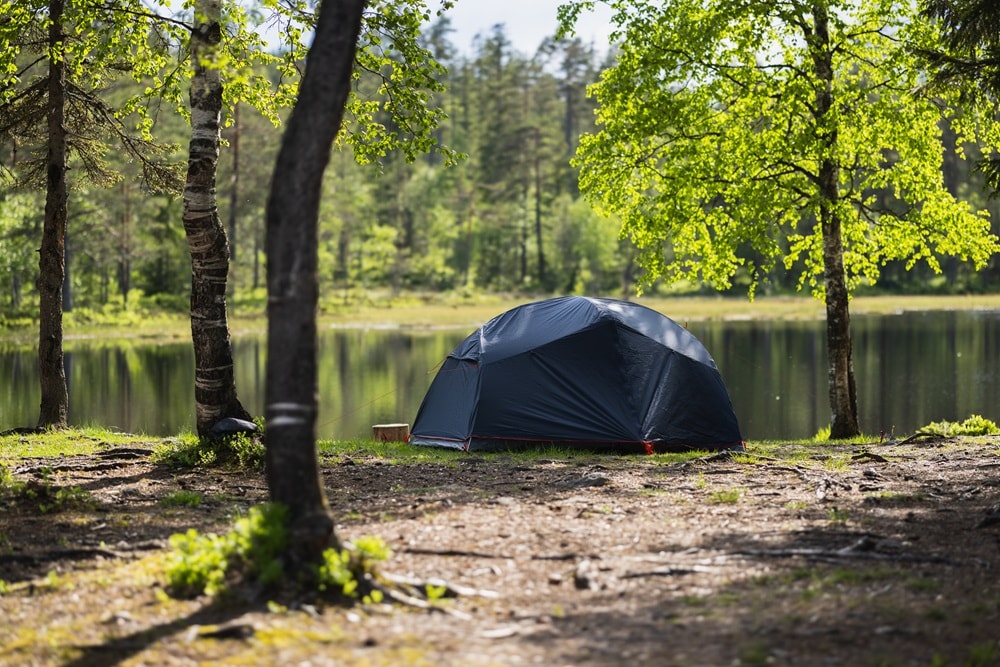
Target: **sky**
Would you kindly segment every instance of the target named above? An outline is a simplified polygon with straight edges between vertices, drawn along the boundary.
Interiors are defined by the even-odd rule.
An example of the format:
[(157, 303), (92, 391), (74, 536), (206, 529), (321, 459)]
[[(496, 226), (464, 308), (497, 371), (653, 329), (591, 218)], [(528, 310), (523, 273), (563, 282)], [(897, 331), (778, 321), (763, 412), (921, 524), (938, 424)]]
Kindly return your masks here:
[[(503, 23), (506, 27), (506, 33), (516, 50), (527, 56), (533, 55), (543, 39), (554, 34), (557, 26), (556, 10), (564, 0), (457, 0), (455, 7), (447, 13), (455, 30), (450, 37), (460, 53), (470, 54), (473, 40), (477, 33), (487, 34), (496, 23)], [(602, 4), (598, 3), (594, 11), (582, 13), (575, 33), (587, 42), (593, 40), (599, 50), (605, 50), (610, 29), (610, 11)]]

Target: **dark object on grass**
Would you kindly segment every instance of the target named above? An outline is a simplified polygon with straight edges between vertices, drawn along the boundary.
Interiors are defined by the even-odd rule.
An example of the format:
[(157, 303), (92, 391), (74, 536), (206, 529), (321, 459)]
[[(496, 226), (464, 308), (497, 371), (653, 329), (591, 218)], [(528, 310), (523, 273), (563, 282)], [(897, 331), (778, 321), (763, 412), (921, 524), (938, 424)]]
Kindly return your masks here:
[(258, 429), (257, 425), (253, 422), (246, 420), (230, 417), (226, 417), (214, 423), (210, 429), (210, 436), (217, 438), (242, 433), (256, 433)]
[(634, 303), (600, 298), (564, 297), (522, 305), (498, 316), (467, 338), (448, 356), (428, 390), (411, 429), (410, 443), (473, 450), (490, 450), (545, 445), (603, 451), (646, 452), (692, 449), (743, 450), (744, 446), (730, 398), (713, 358), (693, 334), (658, 312)]

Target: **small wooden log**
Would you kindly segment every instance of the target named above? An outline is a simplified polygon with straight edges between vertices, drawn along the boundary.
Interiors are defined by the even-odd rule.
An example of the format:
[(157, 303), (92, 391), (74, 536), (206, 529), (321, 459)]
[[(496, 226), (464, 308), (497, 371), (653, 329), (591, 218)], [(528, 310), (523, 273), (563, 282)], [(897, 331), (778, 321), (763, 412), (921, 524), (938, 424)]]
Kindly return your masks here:
[(409, 438), (409, 424), (405, 423), (395, 423), (391, 424), (379, 424), (373, 425), (373, 436), (375, 441), (382, 442), (407, 442)]

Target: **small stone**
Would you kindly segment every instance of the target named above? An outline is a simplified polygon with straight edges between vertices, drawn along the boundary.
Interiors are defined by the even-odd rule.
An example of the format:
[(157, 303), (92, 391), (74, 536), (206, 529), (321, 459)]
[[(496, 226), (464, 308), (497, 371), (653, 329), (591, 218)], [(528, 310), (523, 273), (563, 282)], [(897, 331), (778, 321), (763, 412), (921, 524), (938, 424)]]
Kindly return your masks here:
[(588, 560), (584, 558), (577, 566), (574, 572), (574, 586), (579, 590), (593, 590), (597, 588), (597, 584), (592, 577), (592, 563)]

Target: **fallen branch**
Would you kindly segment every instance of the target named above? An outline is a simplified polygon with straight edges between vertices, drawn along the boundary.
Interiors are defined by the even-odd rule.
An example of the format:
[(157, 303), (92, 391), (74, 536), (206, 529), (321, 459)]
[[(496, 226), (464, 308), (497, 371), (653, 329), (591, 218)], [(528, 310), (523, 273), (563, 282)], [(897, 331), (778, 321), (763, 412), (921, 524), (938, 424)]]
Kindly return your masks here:
[(409, 594), (392, 586), (387, 586), (370, 575), (365, 574), (365, 583), (372, 590), (377, 590), (387, 599), (402, 605), (416, 608), (431, 612), (440, 612), (464, 620), (472, 620), (470, 615), (441, 605), (435, 604)]
[(63, 560), (97, 558), (117, 559), (125, 557), (124, 554), (104, 548), (89, 548), (81, 547), (55, 550), (46, 552), (42, 552), (15, 554), (0, 554), (0, 564), (10, 563), (35, 564)]
[(416, 547), (406, 547), (408, 548), (397, 549), (397, 551), (418, 555), (444, 556), (447, 557), (464, 557), (490, 559), (510, 559), (514, 557), (502, 554), (492, 554), (480, 552), (448, 549), (441, 550)]
[(753, 549), (739, 550), (730, 552), (734, 555), (760, 557), (787, 558), (801, 557), (813, 560), (826, 560), (834, 562), (846, 559), (855, 559), (915, 563), (928, 563), (958, 566), (962, 563), (940, 556), (924, 556), (904, 554), (888, 554), (870, 551), (861, 551), (850, 548), (835, 550), (800, 548), (760, 550)]
[(880, 455), (868, 451), (864, 451), (852, 455), (851, 459), (856, 462), (867, 461), (882, 463), (889, 463), (888, 459)]
[(922, 431), (918, 431), (902, 440), (885, 443), (891, 445), (902, 445), (911, 443), (922, 438), (930, 439), (951, 440), (952, 438), (939, 433)]
[(485, 589), (477, 589), (456, 584), (437, 578), (423, 579), (402, 575), (381, 572), (379, 576), (390, 583), (399, 586), (406, 586), (423, 593), (430, 587), (440, 591), (442, 597), (450, 598), (461, 597), (480, 597), (494, 599), (500, 597), (498, 592)]
[(602, 556), (595, 554), (582, 554), (570, 552), (570, 553), (547, 555), (532, 555), (530, 560), (553, 561), (565, 561), (582, 559), (601, 560)]
[(639, 572), (628, 572), (620, 576), (621, 579), (631, 579), (658, 576), (679, 576), (703, 572), (710, 572), (712, 568), (694, 565), (695, 566), (679, 567), (668, 566), (655, 568), (651, 570)]

